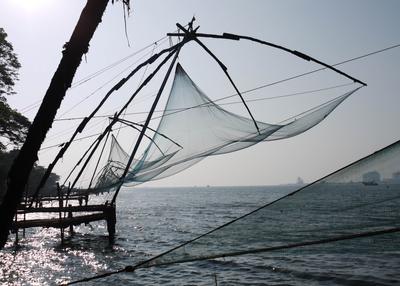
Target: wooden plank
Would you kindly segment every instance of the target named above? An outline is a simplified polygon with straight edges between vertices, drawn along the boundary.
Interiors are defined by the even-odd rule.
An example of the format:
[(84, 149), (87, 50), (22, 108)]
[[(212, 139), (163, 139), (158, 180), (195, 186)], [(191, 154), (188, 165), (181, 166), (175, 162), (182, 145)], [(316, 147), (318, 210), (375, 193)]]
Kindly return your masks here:
[(79, 225), (83, 223), (87, 223), (95, 221), (103, 220), (107, 220), (107, 215), (103, 213), (96, 213), (98, 214), (83, 215), (70, 218), (64, 218), (60, 219), (58, 218), (44, 219), (40, 219), (20, 221), (14, 222), (12, 226), (12, 229), (28, 228), (33, 227), (43, 227), (50, 228), (48, 227), (59, 228), (66, 228), (72, 225)]
[[(45, 197), (40, 197), (36, 198), (34, 202), (38, 202), (53, 201), (58, 201), (59, 199), (59, 197), (55, 196), (49, 196)], [(80, 200), (84, 201), (88, 198), (87, 197), (86, 195), (73, 195), (69, 196), (68, 200), (77, 200), (82, 199)], [(31, 197), (28, 197), (28, 200), (31, 200)]]
[(18, 212), (19, 214), (28, 213), (50, 213), (55, 212), (53, 213), (60, 212), (70, 212), (68, 211), (75, 212), (87, 212), (100, 211), (104, 211), (111, 207), (110, 206), (102, 205), (89, 205), (85, 206), (77, 206), (57, 207), (44, 207), (26, 208), (28, 209), (23, 208), (19, 209)]

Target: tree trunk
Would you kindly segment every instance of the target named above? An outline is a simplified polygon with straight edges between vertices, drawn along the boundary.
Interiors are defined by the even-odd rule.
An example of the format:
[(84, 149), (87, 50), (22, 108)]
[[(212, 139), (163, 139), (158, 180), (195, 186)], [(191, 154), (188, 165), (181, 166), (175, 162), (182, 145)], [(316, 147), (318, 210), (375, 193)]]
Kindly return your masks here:
[(26, 140), (12, 166), (8, 175), (7, 187), (7, 192), (0, 207), (0, 249), (3, 248), (7, 240), (13, 217), (21, 200), (25, 186), (32, 168), (37, 158), (37, 154), (45, 138), (46, 134), (51, 127), (57, 111), (61, 104), (67, 90), (71, 85), (74, 76), (84, 54), (88, 52), (89, 42), (99, 24), (109, 0), (88, 0), (81, 14), (77, 24), (71, 36), (70, 41), (65, 44), (61, 61), (53, 77), (37, 114), (29, 130)]

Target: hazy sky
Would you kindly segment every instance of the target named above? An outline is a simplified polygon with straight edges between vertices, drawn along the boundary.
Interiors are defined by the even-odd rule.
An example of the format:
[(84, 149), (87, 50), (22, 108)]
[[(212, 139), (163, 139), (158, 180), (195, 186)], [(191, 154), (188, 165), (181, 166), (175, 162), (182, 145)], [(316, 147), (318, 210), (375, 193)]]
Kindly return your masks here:
[[(181, 0), (171, 1), (134, 0), (132, 4), (132, 12), (127, 21), (130, 48), (125, 37), (122, 7), (120, 3), (108, 6), (102, 21), (91, 42), (89, 52), (74, 79), (78, 80), (156, 41), (175, 29), (176, 21), (185, 24), (195, 15), (201, 32), (217, 33), (228, 32), (253, 36), (301, 51), (328, 63), (332, 64), (400, 43), (400, 1), (244, 1), (195, 1)], [(368, 83), (368, 87), (362, 89), (347, 100), (326, 120), (313, 129), (297, 137), (281, 141), (264, 143), (236, 153), (206, 159), (197, 165), (177, 175), (147, 185), (258, 185), (294, 182), (299, 175), (307, 181), (315, 179), (399, 139), (400, 99), (398, 88), (400, 77), (400, 48), (339, 66), (342, 70)], [(27, 108), (41, 99), (60, 60), (62, 47), (68, 40), (86, 1), (75, 0), (0, 0), (0, 27), (4, 27), (21, 62), (20, 79), (16, 87), (17, 95), (8, 98), (10, 104), (32, 119), (37, 109)], [(251, 44), (209, 40), (205, 41), (226, 64), (240, 89), (244, 90), (309, 71), (319, 67), (278, 51)], [(192, 78), (213, 99), (232, 94), (233, 90), (215, 65), (193, 44), (182, 52), (179, 60)], [(70, 90), (57, 116), (62, 118), (80, 116), (89, 112), (101, 98), (116, 79), (81, 103), (79, 102), (140, 58), (142, 53), (87, 83)], [(258, 120), (273, 123), (332, 98), (335, 93), (306, 95), (287, 99), (266, 101), (249, 105)], [(247, 99), (272, 96), (326, 87), (350, 82), (334, 73), (326, 72), (246, 95)], [(78, 121), (55, 122), (43, 146), (48, 146), (64, 142)], [(112, 114), (137, 85), (139, 78), (120, 92), (108, 104), (101, 114)], [(64, 176), (90, 139), (77, 144), (56, 170)], [(155, 85), (148, 88), (130, 112), (147, 110), (151, 94), (157, 89)], [(58, 149), (54, 148), (40, 153), (40, 164), (47, 165)], [(106, 124), (107, 119), (96, 121), (86, 134), (94, 134)], [(233, 112), (243, 113), (241, 106), (235, 106)], [(168, 46), (167, 40), (154, 50)], [(128, 139), (122, 145), (131, 146)], [(160, 108), (165, 101), (165, 93)], [(337, 96), (344, 90), (338, 90)]]

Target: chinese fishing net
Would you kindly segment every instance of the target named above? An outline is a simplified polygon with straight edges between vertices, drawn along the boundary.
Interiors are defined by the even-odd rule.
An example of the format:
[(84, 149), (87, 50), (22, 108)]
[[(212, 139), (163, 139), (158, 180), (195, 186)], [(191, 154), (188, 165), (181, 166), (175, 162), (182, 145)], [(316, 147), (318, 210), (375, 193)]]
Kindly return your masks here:
[[(257, 120), (258, 132), (253, 120), (230, 112), (222, 108), (210, 99), (190, 78), (178, 63), (176, 69), (174, 80), (162, 118), (150, 143), (139, 159), (135, 159), (129, 167), (129, 171), (123, 182), (125, 186), (130, 186), (156, 179), (160, 179), (177, 173), (195, 164), (208, 156), (228, 153), (247, 148), (260, 142), (288, 138), (302, 133), (316, 125), (329, 115), (337, 106), (358, 89), (352, 90), (306, 112), (283, 125), (263, 123)], [(111, 190), (118, 185), (129, 159), (129, 154), (123, 150), (113, 136), (107, 163), (97, 177), (96, 190)]]

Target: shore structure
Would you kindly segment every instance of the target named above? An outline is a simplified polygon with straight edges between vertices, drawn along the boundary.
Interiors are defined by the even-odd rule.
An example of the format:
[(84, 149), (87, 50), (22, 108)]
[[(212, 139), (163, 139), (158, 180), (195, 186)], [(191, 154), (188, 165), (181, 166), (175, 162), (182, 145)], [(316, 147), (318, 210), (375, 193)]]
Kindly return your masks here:
[[(88, 224), (97, 221), (106, 221), (107, 229), (109, 237), (109, 243), (113, 244), (115, 237), (116, 213), (116, 209), (115, 205), (106, 201), (104, 204), (89, 204), (89, 196), (71, 196), (67, 199), (61, 196), (55, 197), (46, 197), (36, 200), (34, 206), (30, 207), (24, 203), (20, 204), (17, 213), (14, 218), (11, 231), (15, 234), (15, 243), (18, 245), (20, 229), (25, 237), (25, 230), (29, 228), (39, 227), (48, 228), (56, 228), (60, 229), (61, 244), (64, 244), (65, 230), (68, 229), (70, 235), (74, 235), (74, 227), (83, 224)], [(33, 219), (28, 217), (34, 215)], [(52, 205), (57, 204), (57, 206)]]

